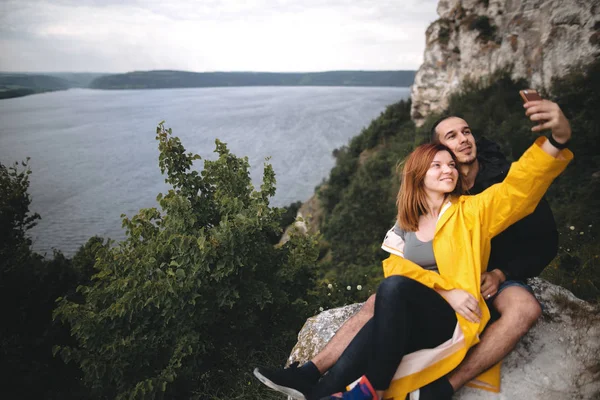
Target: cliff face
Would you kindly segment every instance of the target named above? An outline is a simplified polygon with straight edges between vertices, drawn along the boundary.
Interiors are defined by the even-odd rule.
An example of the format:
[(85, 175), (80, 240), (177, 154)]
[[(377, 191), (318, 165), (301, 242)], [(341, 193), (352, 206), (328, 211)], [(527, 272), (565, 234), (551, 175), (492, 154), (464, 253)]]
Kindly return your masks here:
[(600, 0), (439, 0), (437, 11), (440, 18), (429, 27), (426, 33), (426, 46), (423, 63), (416, 75), (412, 91), (412, 105), (411, 116), (419, 127), (427, 115), (446, 108), (448, 95), (457, 90), (464, 79), (479, 79), (501, 69), (510, 68), (514, 78), (525, 78), (533, 89), (547, 90), (550, 86), (552, 78), (564, 75), (571, 67), (588, 63), (600, 55)]

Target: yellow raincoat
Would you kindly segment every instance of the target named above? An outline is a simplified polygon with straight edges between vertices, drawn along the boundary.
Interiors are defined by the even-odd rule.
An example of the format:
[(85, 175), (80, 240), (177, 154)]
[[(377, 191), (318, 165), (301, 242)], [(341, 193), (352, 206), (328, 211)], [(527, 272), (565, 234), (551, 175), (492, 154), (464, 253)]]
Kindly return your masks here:
[[(384, 241), (383, 248), (393, 254), (383, 262), (384, 276), (402, 275), (420, 282), (430, 288), (448, 290), (458, 288), (467, 291), (477, 298), (482, 312), (480, 323), (471, 323), (457, 313), (458, 323), (453, 337), (434, 349), (426, 349), (405, 355), (383, 399), (404, 400), (407, 394), (449, 373), (461, 363), (469, 348), (479, 342), (479, 337), (490, 318), (490, 313), (480, 292), (481, 273), (486, 271), (491, 248), (490, 240), (509, 226), (532, 212), (552, 182), (566, 167), (574, 155), (568, 149), (562, 150), (557, 158), (551, 157), (539, 147), (547, 138), (540, 137), (511, 168), (505, 180), (474, 196), (461, 196), (445, 205), (437, 222), (433, 243), (433, 249), (440, 274), (426, 270), (402, 257), (402, 249), (389, 249)], [(491, 385), (499, 384), (499, 366), (496, 375), (492, 374)]]

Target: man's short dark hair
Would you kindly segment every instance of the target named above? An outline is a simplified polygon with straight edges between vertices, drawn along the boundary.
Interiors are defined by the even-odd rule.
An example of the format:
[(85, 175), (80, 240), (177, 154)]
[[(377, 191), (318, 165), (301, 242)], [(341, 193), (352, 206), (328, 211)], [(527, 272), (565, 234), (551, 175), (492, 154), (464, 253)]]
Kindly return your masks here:
[(460, 118), (464, 120), (462, 117), (454, 114), (447, 114), (442, 116), (434, 122), (431, 128), (430, 135), (430, 143), (440, 143), (439, 136), (436, 131), (436, 129), (439, 124), (447, 119), (452, 118)]

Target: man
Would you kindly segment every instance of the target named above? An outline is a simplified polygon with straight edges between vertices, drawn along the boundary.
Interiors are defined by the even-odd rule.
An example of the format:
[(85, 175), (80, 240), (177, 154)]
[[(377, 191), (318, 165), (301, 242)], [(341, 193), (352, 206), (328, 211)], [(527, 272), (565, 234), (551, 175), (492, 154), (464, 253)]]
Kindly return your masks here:
[[(534, 212), (529, 216), (518, 222), (492, 240), (492, 249), (487, 271), (481, 276), (481, 293), (487, 300), (494, 320), (485, 330), (478, 345), (471, 349), (459, 367), (446, 376), (420, 389), (420, 400), (439, 399), (450, 399), (453, 393), (471, 380), (503, 359), (516, 345), (520, 339), (533, 325), (541, 314), (541, 308), (530, 287), (523, 282), (526, 278), (537, 276), (556, 255), (558, 244), (558, 235), (552, 213), (546, 201), (542, 200)], [(483, 139), (476, 144), (467, 122), (457, 116), (448, 116), (437, 121), (432, 128), (431, 141), (443, 143), (455, 154), (460, 164), (459, 169), (469, 193), (476, 194), (505, 178), (510, 165), (494, 143)], [(257, 368), (254, 373), (266, 385), (298, 399), (313, 397), (312, 388), (324, 373), (330, 369), (359, 330), (373, 316), (374, 294), (358, 312), (345, 323), (323, 350), (310, 361), (299, 367), (296, 363), (286, 369), (272, 370)], [(553, 102), (543, 100), (526, 103), (527, 115), (532, 121), (540, 123), (531, 130), (538, 131), (553, 126), (569, 124), (560, 108)]]

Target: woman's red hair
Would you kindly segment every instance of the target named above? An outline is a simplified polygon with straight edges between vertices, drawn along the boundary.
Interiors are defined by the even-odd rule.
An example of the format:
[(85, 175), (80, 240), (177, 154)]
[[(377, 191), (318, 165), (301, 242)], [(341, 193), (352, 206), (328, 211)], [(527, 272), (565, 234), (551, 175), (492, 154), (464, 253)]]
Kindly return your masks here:
[[(451, 156), (458, 167), (458, 162), (453, 153), (445, 146), (441, 144), (428, 143), (419, 146), (407, 157), (403, 164), (401, 179), (401, 185), (397, 197), (398, 216), (397, 217), (398, 224), (404, 231), (417, 231), (418, 227), (419, 217), (430, 212), (427, 200), (424, 184), (425, 177), (436, 154), (441, 151), (447, 151)], [(457, 183), (454, 191), (448, 195), (458, 195), (462, 194), (462, 179), (459, 172)]]

